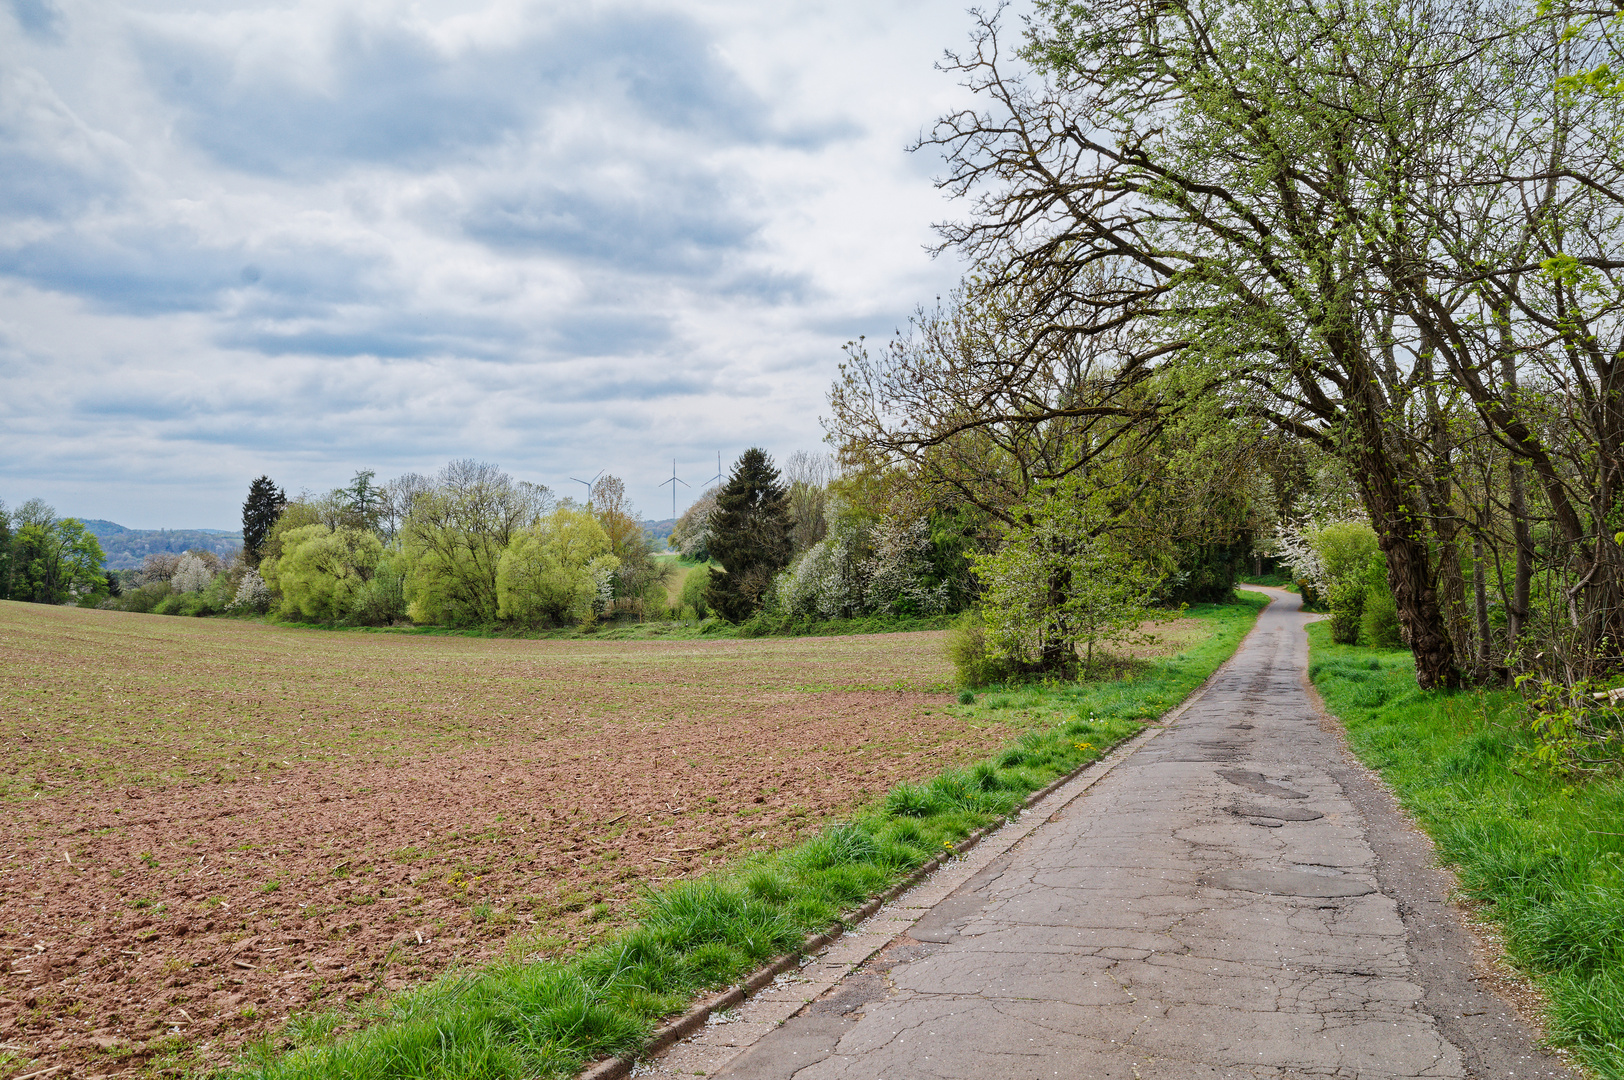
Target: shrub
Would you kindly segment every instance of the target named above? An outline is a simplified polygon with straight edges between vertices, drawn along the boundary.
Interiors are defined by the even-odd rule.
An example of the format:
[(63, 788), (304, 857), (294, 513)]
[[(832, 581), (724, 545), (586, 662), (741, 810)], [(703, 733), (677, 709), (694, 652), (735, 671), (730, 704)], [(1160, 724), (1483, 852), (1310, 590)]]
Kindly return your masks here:
[(1361, 622), (1366, 644), (1379, 648), (1397, 648), (1403, 644), (1402, 629), (1394, 596), (1384, 581), (1374, 581), (1366, 585)]
[(371, 578), (363, 583), (355, 593), (350, 606), (350, 620), (360, 625), (383, 626), (389, 625), (405, 617), (404, 574), (398, 563), (398, 559), (385, 555), (374, 570)]
[(960, 683), (967, 687), (979, 687), (1008, 678), (1011, 673), (1008, 661), (995, 654), (988, 643), (985, 625), (977, 612), (965, 612), (948, 633), (946, 648), (948, 657), (954, 665)]
[(1331, 632), (1333, 640), (1339, 644), (1357, 644), (1359, 636), (1367, 585), (1361, 578), (1352, 578), (1333, 582), (1330, 590)]
[(153, 613), (160, 603), (171, 594), (171, 587), (167, 581), (154, 581), (142, 585), (136, 589), (127, 591), (120, 599), (119, 605), (123, 610), (144, 613)]
[(258, 571), (250, 569), (242, 578), (230, 607), (237, 610), (262, 614), (268, 610), (273, 599), (273, 594)]
[(214, 574), (197, 555), (187, 553), (181, 557), (170, 579), (170, 584), (174, 591), (182, 593), (197, 593), (206, 588), (214, 579)]
[(705, 596), (712, 572), (708, 565), (701, 565), (692, 569), (684, 581), (679, 596), (679, 606), (693, 612), (693, 617), (701, 621), (708, 617), (710, 612)]
[(286, 617), (338, 622), (349, 615), (358, 593), (382, 558), (382, 544), (374, 532), (343, 527), (334, 530), (321, 523), (293, 529), (280, 537), (281, 555), (262, 562), (260, 571), (266, 582), (284, 596), (279, 614)]

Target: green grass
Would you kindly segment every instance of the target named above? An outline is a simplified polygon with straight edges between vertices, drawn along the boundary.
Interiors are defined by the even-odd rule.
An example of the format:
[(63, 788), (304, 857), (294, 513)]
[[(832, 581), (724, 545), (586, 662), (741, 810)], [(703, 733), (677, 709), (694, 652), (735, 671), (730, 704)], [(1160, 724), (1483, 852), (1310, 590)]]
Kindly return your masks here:
[(700, 993), (728, 985), (896, 882), (979, 828), (995, 824), (1019, 808), (1027, 795), (1101, 755), (1187, 696), (1232, 653), (1264, 602), (1250, 595), (1235, 605), (1191, 609), (1212, 632), (1179, 655), (1139, 666), (1123, 680), (995, 688), (957, 709), (969, 720), (1020, 709), (1030, 729), (991, 760), (894, 788), (876, 804), (787, 850), (751, 858), (703, 878), (676, 883), (644, 896), (634, 923), (574, 958), (511, 964), (446, 975), (428, 986), (377, 1000), (348, 1015), (290, 1020), (278, 1040), (253, 1047), (233, 1076), (275, 1080), (325, 1080), (329, 1078), (513, 1078), (573, 1076), (586, 1061), (639, 1048), (662, 1017), (678, 1012)]
[(1624, 779), (1616, 778), (1575, 786), (1540, 770), (1523, 756), (1533, 743), (1519, 722), (1522, 700), (1513, 692), (1424, 693), (1417, 689), (1409, 652), (1332, 645), (1326, 622), (1311, 626), (1311, 675), (1331, 711), (1345, 722), (1354, 751), (1393, 787), (1405, 807), (1431, 835), (1444, 862), (1454, 867), (1466, 893), (1484, 904), (1483, 912), (1501, 924), (1512, 959), (1536, 978), (1549, 996), (1547, 1031), (1553, 1043), (1570, 1047), (1603, 1080), (1624, 1080)]

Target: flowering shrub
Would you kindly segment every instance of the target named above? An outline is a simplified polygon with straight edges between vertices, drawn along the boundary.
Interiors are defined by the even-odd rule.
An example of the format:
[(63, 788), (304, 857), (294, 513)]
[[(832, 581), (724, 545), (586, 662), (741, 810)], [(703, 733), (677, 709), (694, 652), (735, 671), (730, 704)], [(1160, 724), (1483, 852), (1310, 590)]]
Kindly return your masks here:
[(268, 610), (273, 600), (273, 594), (257, 570), (250, 569), (242, 578), (233, 601), (229, 606), (232, 610), (250, 610), (262, 614)]
[(872, 526), (847, 518), (837, 520), (827, 536), (810, 547), (793, 565), (779, 575), (774, 584), (777, 607), (785, 614), (798, 618), (834, 619), (855, 617), (866, 614), (935, 615), (946, 610), (948, 586), (929, 583), (932, 570), (929, 525), (923, 518), (908, 522), (887, 522)]
[(170, 579), (171, 588), (178, 593), (200, 592), (213, 581), (214, 574), (200, 558), (189, 553), (181, 557)]
[(1300, 581), (1306, 581), (1317, 593), (1324, 595), (1329, 589), (1331, 583), (1324, 562), (1312, 543), (1313, 526), (1306, 523), (1280, 524), (1275, 539), (1281, 561), (1290, 569), (1294, 578)]

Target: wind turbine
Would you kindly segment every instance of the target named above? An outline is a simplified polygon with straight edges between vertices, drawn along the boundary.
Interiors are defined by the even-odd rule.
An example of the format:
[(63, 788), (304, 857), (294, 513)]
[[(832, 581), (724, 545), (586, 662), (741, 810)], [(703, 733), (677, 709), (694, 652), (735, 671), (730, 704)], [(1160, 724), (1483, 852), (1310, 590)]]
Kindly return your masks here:
[(677, 477), (675, 459), (673, 459), (673, 472), (670, 479), (662, 482), (661, 486), (668, 484), (672, 485), (673, 507), (673, 521), (676, 517), (676, 485), (689, 486), (686, 482)]
[(598, 473), (590, 480), (583, 480), (573, 477), (568, 478), (572, 481), (581, 483), (587, 488), (586, 504), (589, 509), (590, 507), (591, 494), (592, 486), (605, 470), (600, 469)]
[(721, 457), (720, 451), (718, 451), (718, 473), (705, 483), (708, 487), (723, 479), (724, 477), (722, 472)]

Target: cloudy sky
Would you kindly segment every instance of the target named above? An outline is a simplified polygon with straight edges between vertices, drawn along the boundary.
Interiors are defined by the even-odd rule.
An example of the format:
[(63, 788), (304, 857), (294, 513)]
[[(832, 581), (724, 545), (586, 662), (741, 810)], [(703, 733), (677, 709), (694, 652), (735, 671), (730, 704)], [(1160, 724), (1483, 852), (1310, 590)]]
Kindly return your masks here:
[(967, 38), (966, 0), (681, 0), (636, 3), (317, 0), (279, 4), (0, 0), (0, 485), (9, 506), (39, 495), (65, 514), (113, 519), (134, 528), (235, 527), (249, 480), (265, 472), (290, 490), (331, 488), (365, 467), (385, 478), (473, 456), (569, 495), (569, 477), (615, 472), (648, 517), (668, 516), (670, 466), (696, 487), (748, 445), (816, 449), (842, 342), (861, 334), (884, 336), (959, 277), (958, 261), (928, 256), (932, 223), (961, 212), (931, 185), (941, 160), (903, 150), (935, 117), (967, 97), (933, 62)]

